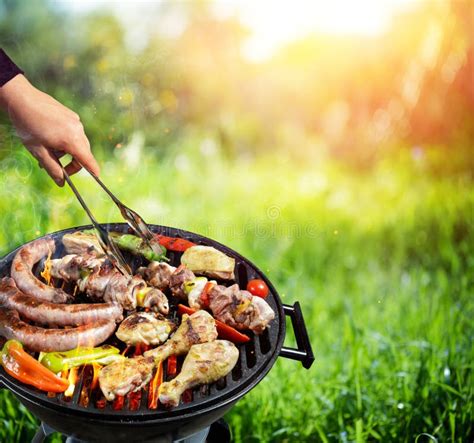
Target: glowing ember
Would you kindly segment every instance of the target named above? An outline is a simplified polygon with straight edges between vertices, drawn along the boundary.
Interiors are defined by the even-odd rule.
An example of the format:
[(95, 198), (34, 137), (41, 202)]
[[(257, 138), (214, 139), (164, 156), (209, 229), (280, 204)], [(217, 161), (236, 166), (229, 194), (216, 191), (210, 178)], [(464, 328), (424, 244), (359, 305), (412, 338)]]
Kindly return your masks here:
[(159, 387), (163, 381), (163, 365), (161, 361), (157, 366), (155, 374), (151, 381), (149, 386), (148, 405), (148, 409), (157, 409), (158, 405), (158, 395)]
[(168, 378), (172, 378), (176, 376), (177, 370), (177, 357), (173, 355), (167, 359), (167, 372)]
[(127, 397), (128, 397), (129, 401), (129, 410), (132, 411), (138, 410), (138, 409), (140, 405), (142, 393), (141, 390), (137, 390), (139, 391), (129, 393)]
[(64, 392), (64, 396), (67, 397), (72, 397), (72, 396), (74, 392), (76, 383), (78, 379), (78, 369), (77, 367), (73, 367), (69, 372), (68, 378), (69, 384), (70, 382), (68, 389)]
[(99, 409), (104, 409), (106, 407), (107, 401), (105, 398), (106, 397), (102, 397), (96, 401), (96, 407)]
[(113, 409), (115, 410), (119, 410), (123, 409), (125, 398), (124, 396), (117, 396), (114, 400), (112, 406)]

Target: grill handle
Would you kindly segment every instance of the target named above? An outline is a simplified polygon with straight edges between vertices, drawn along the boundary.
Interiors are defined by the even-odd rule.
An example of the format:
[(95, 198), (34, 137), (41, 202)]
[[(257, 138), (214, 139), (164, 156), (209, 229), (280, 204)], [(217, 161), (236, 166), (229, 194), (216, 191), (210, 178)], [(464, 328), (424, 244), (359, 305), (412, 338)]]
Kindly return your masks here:
[(309, 369), (314, 361), (314, 356), (313, 352), (299, 302), (295, 302), (293, 306), (283, 304), (283, 308), (285, 315), (290, 317), (292, 324), (297, 344), (297, 349), (286, 347), (281, 347), (280, 356), (291, 359), (301, 361), (304, 368)]

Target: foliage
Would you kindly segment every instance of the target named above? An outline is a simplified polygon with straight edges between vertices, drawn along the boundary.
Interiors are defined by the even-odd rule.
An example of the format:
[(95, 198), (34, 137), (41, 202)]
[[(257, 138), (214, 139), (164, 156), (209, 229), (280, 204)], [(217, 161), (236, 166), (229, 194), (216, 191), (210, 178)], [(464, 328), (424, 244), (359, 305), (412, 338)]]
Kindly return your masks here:
[[(285, 303), (301, 302), (318, 361), (308, 373), (296, 363), (280, 359), (267, 378), (227, 415), (236, 441), (277, 441), (354, 440), (411, 441), (424, 432), (442, 441), (465, 441), (473, 430), (472, 347), (474, 306), (472, 300), (474, 260), (472, 254), (472, 214), (474, 194), (466, 179), (434, 179), (409, 157), (379, 168), (362, 179), (330, 164), (293, 167), (290, 162), (268, 157), (249, 162), (230, 162), (216, 152), (211, 161), (198, 150), (201, 140), (194, 139), (177, 157), (164, 157), (159, 164), (145, 153), (135, 168), (126, 162), (107, 163), (102, 178), (128, 203), (152, 222), (194, 230), (228, 244), (261, 266), (279, 290)], [(88, 222), (69, 190), (53, 187), (44, 173), (34, 168), (33, 162), (19, 152), (15, 167), (2, 172), (0, 203), (2, 222), (0, 241), (4, 253), (26, 240), (59, 229)], [(85, 174), (75, 179), (100, 220), (119, 220), (117, 210), (99, 193)], [(32, 417), (12, 406), (0, 409), (4, 420), (3, 439), (16, 438), (20, 431), (31, 436)], [(17, 405), (9, 394), (4, 393), (1, 401)]]

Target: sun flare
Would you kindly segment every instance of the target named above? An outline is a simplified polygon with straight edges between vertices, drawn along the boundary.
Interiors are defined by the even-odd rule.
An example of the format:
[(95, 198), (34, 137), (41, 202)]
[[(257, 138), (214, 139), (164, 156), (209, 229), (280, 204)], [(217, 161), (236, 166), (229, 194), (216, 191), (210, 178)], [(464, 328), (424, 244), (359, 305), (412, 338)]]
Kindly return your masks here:
[(355, 1), (345, 0), (322, 1), (318, 0), (297, 0), (292, 2), (284, 1), (271, 2), (267, 1), (253, 2), (246, 1), (242, 2), (215, 1), (215, 10), (221, 15), (235, 14), (240, 17), (243, 23), (250, 28), (252, 34), (248, 40), (244, 50), (247, 56), (256, 59), (268, 57), (277, 48), (283, 44), (311, 33), (320, 33), (344, 35), (352, 34), (365, 35), (373, 35), (383, 32), (390, 22), (392, 16), (420, 0), (359, 0)]

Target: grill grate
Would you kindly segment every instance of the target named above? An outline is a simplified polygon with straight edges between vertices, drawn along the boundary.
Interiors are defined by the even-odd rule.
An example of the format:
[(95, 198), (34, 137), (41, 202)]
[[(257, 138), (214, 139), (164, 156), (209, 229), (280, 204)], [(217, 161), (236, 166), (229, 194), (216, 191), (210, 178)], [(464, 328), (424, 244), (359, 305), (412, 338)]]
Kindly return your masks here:
[[(148, 408), (149, 384), (138, 393), (127, 395), (123, 400), (111, 402), (105, 400), (98, 385), (92, 390), (93, 369), (90, 365), (80, 368), (73, 395), (69, 398), (63, 394), (52, 396), (17, 382), (0, 369), (0, 374), (14, 385), (16, 390), (47, 403), (51, 406), (62, 406), (79, 412), (110, 417), (138, 416), (157, 418), (185, 413), (197, 407), (201, 408), (215, 403), (242, 390), (253, 382), (258, 375), (262, 374), (260, 378), (270, 369), (269, 363), (281, 347), (284, 334), (284, 318), (281, 303), (272, 285), (259, 270), (234, 251), (216, 242), (192, 233), (151, 225), (152, 230), (165, 235), (184, 238), (199, 244), (216, 247), (236, 259), (236, 281), (241, 288), (245, 288), (249, 279), (262, 277), (267, 283), (271, 291), (266, 299), (276, 314), (276, 318), (271, 322), (271, 327), (258, 336), (252, 334), (249, 342), (239, 345), (239, 359), (233, 370), (225, 377), (212, 384), (197, 387), (185, 393), (179, 406), (168, 411), (160, 404), (156, 410)], [(82, 227), (58, 232), (52, 235), (56, 242), (56, 250), (53, 259), (65, 254), (61, 239), (64, 234), (88, 228)], [(15, 250), (0, 261), (0, 277), (9, 275), (11, 262), (16, 252)], [(145, 263), (144, 259), (128, 253), (123, 254), (134, 271)], [(168, 251), (168, 257), (173, 266), (179, 265), (181, 253)], [(112, 231), (127, 232), (129, 227), (125, 224), (108, 225)], [(123, 344), (112, 337), (106, 343), (123, 348)], [(169, 381), (166, 360), (163, 365), (163, 381)], [(44, 265), (41, 261), (34, 270), (37, 276)], [(173, 299), (169, 297), (172, 315), (176, 315)], [(184, 356), (178, 358), (178, 370), (184, 359)], [(64, 287), (68, 291), (73, 291), (73, 285)], [(121, 408), (119, 402), (124, 401)], [(78, 298), (84, 297), (81, 293)]]

